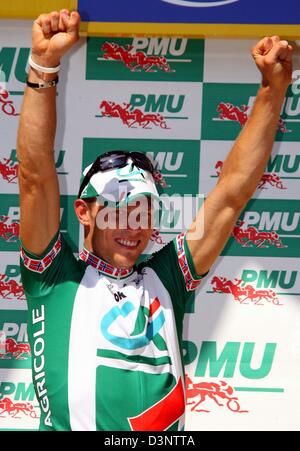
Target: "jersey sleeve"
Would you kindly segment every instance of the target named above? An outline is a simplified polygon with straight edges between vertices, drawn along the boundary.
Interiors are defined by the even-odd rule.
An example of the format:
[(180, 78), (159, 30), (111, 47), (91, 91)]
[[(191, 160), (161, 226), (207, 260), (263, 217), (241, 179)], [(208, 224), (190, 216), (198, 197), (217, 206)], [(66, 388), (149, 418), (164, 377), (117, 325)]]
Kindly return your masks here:
[(208, 274), (198, 275), (196, 273), (192, 257), (190, 253), (186, 239), (186, 232), (183, 232), (159, 251), (153, 254), (150, 259), (146, 262), (146, 266), (150, 266), (155, 271), (170, 294), (174, 303), (183, 310), (185, 310), (186, 303), (191, 295), (201, 283), (202, 278)]
[(76, 264), (76, 259), (73, 254), (71, 249), (61, 234), (58, 231), (42, 255), (38, 256), (29, 252), (22, 245), (20, 251), (20, 261), (21, 277), (25, 295), (33, 297), (40, 297), (49, 294), (54, 286), (64, 280), (67, 267), (70, 271), (73, 265)]

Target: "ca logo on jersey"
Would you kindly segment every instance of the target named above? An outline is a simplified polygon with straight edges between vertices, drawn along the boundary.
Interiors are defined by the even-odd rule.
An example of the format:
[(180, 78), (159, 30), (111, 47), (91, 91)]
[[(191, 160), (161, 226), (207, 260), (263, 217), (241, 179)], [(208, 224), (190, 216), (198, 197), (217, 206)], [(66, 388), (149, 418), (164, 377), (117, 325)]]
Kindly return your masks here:
[[(140, 307), (134, 327), (130, 338), (114, 335), (109, 330), (111, 326), (115, 323), (119, 316), (126, 318), (135, 310), (133, 303), (128, 301), (120, 307), (116, 306), (111, 309), (103, 318), (101, 322), (101, 331), (103, 335), (109, 342), (118, 347), (123, 349), (132, 350), (142, 348), (150, 344), (158, 334), (165, 322), (164, 312), (161, 309), (159, 299), (155, 298), (151, 304), (149, 310), (144, 307)], [(144, 326), (142, 331), (137, 330), (140, 321), (143, 321)], [(146, 318), (142, 320), (141, 316)]]

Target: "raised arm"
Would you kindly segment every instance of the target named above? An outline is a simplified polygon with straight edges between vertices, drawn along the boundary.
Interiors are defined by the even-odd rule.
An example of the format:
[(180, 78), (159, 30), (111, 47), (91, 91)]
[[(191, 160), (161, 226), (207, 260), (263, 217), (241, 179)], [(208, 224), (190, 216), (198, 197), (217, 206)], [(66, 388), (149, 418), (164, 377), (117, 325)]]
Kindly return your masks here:
[[(262, 74), (262, 85), (259, 89), (252, 113), (225, 161), (220, 177), (216, 186), (209, 195), (200, 210), (187, 235), (187, 241), (198, 275), (207, 272), (222, 250), (240, 213), (251, 197), (256, 188), (266, 166), (273, 146), (283, 100), (292, 75), (292, 47), (285, 41), (281, 41), (278, 36), (263, 38), (252, 50), (252, 54), (258, 67)], [(201, 230), (200, 224), (204, 224), (204, 230), (203, 237), (199, 237), (196, 230)]]
[[(38, 255), (44, 251), (59, 228), (60, 216), (59, 188), (54, 159), (54, 144), (56, 128), (56, 87), (37, 89), (26, 86), (21, 113), (17, 141), (17, 154), (19, 162), (19, 180), (21, 217), (20, 228), (20, 238), (24, 247), (31, 252)], [(59, 65), (61, 57), (69, 50), (78, 39), (78, 33), (80, 17), (76, 11), (70, 14), (68, 10), (41, 15), (34, 23), (32, 30), (32, 60), (41, 67), (55, 67)], [(47, 82), (55, 79), (58, 73), (50, 74), (41, 72), (30, 68), (28, 76), (28, 80), (33, 83)]]

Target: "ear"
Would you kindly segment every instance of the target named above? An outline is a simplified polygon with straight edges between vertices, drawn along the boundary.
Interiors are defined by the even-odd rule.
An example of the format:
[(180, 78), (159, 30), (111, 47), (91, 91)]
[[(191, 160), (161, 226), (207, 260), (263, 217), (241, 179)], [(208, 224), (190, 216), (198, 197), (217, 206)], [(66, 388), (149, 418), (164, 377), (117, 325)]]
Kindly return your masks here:
[(83, 200), (81, 199), (76, 199), (74, 203), (74, 209), (78, 219), (81, 224), (85, 226), (89, 226), (91, 221), (91, 213), (89, 205)]

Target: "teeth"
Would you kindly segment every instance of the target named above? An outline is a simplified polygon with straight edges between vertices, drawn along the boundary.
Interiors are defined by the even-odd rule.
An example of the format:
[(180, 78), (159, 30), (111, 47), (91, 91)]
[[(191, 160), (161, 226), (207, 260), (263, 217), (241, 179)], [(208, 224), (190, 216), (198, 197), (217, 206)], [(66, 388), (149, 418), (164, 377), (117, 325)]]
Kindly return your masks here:
[(120, 244), (130, 247), (135, 247), (138, 243), (138, 241), (132, 241), (120, 239), (119, 239), (116, 241)]

